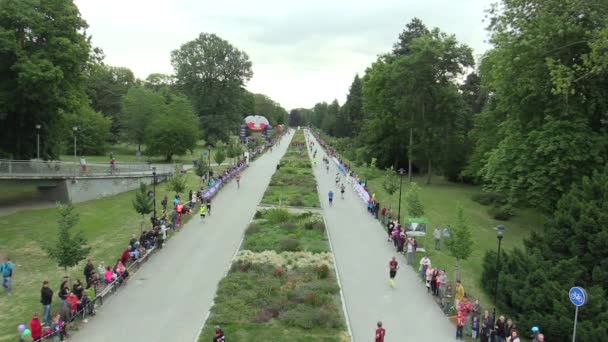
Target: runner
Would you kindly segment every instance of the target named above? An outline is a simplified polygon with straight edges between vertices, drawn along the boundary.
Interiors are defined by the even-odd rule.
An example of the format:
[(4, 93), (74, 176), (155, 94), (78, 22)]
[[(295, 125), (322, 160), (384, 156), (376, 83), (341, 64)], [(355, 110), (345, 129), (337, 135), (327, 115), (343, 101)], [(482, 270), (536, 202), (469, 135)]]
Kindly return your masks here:
[(211, 216), (211, 199), (209, 199), (206, 204), (207, 212), (208, 215)]
[(328, 194), (329, 201), (329, 205), (332, 206), (334, 193), (332, 193), (334, 192), (330, 190)]
[(345, 187), (346, 186), (342, 183), (340, 186), (341, 194), (341, 198), (344, 199)]
[(335, 181), (337, 189), (339, 186), (340, 179), (340, 175), (339, 171), (336, 175)]
[(390, 267), (389, 275), (390, 277), (389, 282), (391, 286), (391, 287), (395, 287), (395, 281), (394, 279), (399, 268), (398, 263), (395, 256), (394, 255), (389, 263), (389, 269)]
[(316, 166), (316, 165), (318, 161), (318, 159), (319, 158), (315, 157), (314, 156), (313, 161), (314, 166)]
[(383, 327), (382, 328), (383, 324), (380, 320), (379, 322), (378, 320), (377, 327), (375, 334), (375, 342), (384, 342), (384, 338), (386, 334), (386, 332), (384, 328)]
[(240, 173), (237, 173), (236, 178), (237, 185), (237, 189), (240, 189), (240, 181), (241, 177)]
[(200, 216), (201, 222), (205, 222), (204, 221), (206, 215), (207, 209), (206, 205), (201, 204), (200, 209)]
[(328, 175), (329, 171), (329, 164), (326, 164), (326, 172)]

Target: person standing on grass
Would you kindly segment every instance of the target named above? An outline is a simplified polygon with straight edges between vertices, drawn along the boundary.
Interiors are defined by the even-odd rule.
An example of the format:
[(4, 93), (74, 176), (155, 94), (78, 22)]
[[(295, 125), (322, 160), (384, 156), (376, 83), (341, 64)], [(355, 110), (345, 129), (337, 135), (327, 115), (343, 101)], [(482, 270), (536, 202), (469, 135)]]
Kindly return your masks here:
[(91, 275), (94, 271), (94, 266), (91, 259), (88, 259), (87, 263), (85, 266), (84, 271), (83, 273), (85, 277), (85, 281), (87, 285), (87, 288), (90, 284)]
[(34, 341), (41, 339), (42, 335), (42, 326), (38, 316), (38, 313), (34, 313), (33, 317), (30, 322), (30, 326), (31, 336)]
[(384, 338), (386, 334), (386, 330), (383, 327), (383, 323), (380, 321), (377, 322), (377, 327), (375, 333), (375, 342), (384, 342)]
[(382, 207), (381, 212), (381, 221), (383, 225), (386, 224), (386, 217), (387, 209), (384, 207)]
[(460, 280), (457, 280), (456, 282), (455, 295), (455, 308), (458, 309), (459, 307), (460, 302), (464, 299), (465, 295), (465, 290)]
[(49, 281), (44, 281), (42, 285), (41, 292), (41, 297), (40, 302), (43, 307), (43, 315), (42, 319), (45, 324), (50, 326), (52, 320), (51, 315), (51, 311), (53, 292), (49, 285)]
[(166, 211), (168, 202), (168, 198), (167, 195), (165, 195), (162, 200), (161, 203), (163, 210), (164, 211)]
[(434, 236), (435, 244), (435, 248), (436, 250), (440, 250), (441, 248), (441, 234), (442, 236), (441, 229), (438, 227), (436, 227), (433, 234)]
[(395, 287), (395, 281), (394, 279), (399, 268), (398, 263), (395, 256), (393, 256), (391, 260), (389, 262), (389, 285), (390, 283), (391, 287)]
[(6, 257), (4, 263), (0, 265), (0, 273), (2, 273), (3, 279), (3, 286), (6, 290), (6, 291), (9, 296), (12, 295), (12, 283), (13, 271), (15, 267), (14, 263), (11, 261), (9, 257)]
[(414, 238), (408, 238), (407, 241), (407, 261), (409, 265), (414, 265), (415, 261), (415, 241), (412, 239)]

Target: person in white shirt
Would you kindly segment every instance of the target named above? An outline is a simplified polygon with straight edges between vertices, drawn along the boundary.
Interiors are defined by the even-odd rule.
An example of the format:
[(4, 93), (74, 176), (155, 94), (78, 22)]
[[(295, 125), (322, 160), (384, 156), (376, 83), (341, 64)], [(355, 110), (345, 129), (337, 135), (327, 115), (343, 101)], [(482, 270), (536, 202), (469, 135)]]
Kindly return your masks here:
[(426, 272), (429, 267), (431, 267), (431, 261), (429, 257), (425, 255), (420, 261), (420, 267), (419, 269), (421, 278), (424, 280), (425, 280), (426, 276)]
[(435, 248), (436, 250), (440, 250), (441, 248), (441, 234), (442, 236), (441, 228), (437, 227), (436, 227), (433, 234), (434, 236), (435, 244)]

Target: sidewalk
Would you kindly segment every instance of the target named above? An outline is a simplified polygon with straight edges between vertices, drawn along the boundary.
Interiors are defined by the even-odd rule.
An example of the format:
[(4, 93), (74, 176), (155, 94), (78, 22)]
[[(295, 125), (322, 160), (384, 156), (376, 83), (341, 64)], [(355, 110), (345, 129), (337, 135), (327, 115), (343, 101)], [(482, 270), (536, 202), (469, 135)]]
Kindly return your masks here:
[[(348, 185), (345, 194), (345, 199), (340, 199), (340, 192), (335, 183), (335, 176), (338, 171), (336, 164), (330, 161), (330, 170), (327, 174), (322, 162), (313, 167), (317, 181), (319, 195), (333, 245), (333, 249), (342, 283), (342, 287), (355, 342), (373, 341), (376, 322), (381, 319), (387, 332), (385, 342), (406, 341), (454, 341), (456, 329), (443, 314), (421, 282), (416, 272), (407, 265), (403, 255), (397, 257), (400, 268), (396, 277), (396, 288), (390, 288), (388, 263), (391, 257), (396, 255), (392, 243), (386, 242), (386, 235), (378, 226), (378, 222), (368, 214), (362, 201)], [(333, 207), (328, 206), (327, 195), (330, 189), (335, 193)], [(320, 161), (325, 153), (315, 140), (315, 147)]]
[(288, 147), (293, 134), (288, 134), (273, 152), (267, 152), (251, 164), (243, 174), (240, 190), (234, 181), (226, 185), (212, 202), (211, 216), (206, 218), (203, 224), (197, 216), (191, 219), (179, 233), (172, 238), (171, 242), (134, 275), (125, 287), (119, 288), (117, 293), (109, 298), (97, 312), (97, 316), (72, 335), (70, 341), (94, 342), (117, 341), (186, 341), (195, 341), (208, 311), (211, 307), (218, 283), (224, 275), (247, 227), (266, 189), (280, 159)]

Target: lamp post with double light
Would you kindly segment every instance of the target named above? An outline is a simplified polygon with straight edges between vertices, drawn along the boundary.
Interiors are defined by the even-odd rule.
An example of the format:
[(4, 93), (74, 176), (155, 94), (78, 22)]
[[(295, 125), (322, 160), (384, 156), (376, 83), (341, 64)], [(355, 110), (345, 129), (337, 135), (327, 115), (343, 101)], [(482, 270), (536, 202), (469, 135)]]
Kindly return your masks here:
[(497, 232), (498, 246), (497, 252), (496, 271), (494, 298), (494, 303), (495, 305), (493, 311), (493, 324), (496, 324), (496, 313), (497, 299), (499, 280), (500, 269), (501, 243), (504, 236), (505, 229), (506, 229), (504, 225), (498, 225), (496, 228)]
[(37, 160), (40, 160), (40, 132), (41, 126), (42, 125), (38, 124), (35, 126), (37, 133)]

